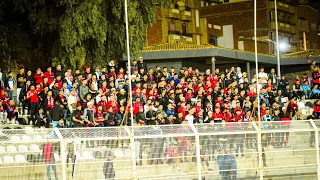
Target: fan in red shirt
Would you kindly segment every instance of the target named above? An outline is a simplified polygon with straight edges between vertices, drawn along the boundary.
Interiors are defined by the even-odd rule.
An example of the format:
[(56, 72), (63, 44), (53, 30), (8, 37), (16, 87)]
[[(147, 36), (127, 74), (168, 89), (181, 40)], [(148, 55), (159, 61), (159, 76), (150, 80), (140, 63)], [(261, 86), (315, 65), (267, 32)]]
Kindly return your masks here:
[[(31, 84), (30, 89), (27, 94), (27, 99), (31, 100), (30, 101), (30, 105), (31, 109), (30, 118), (33, 122), (35, 125), (36, 119), (36, 115), (38, 112), (39, 100), (38, 95), (38, 91), (36, 90), (35, 89), (34, 85), (32, 85)], [(38, 123), (39, 127), (41, 126)]]
[(314, 103), (313, 110), (313, 114), (315, 117), (315, 119), (318, 119), (320, 114), (320, 100), (318, 100)]
[(109, 107), (113, 107), (113, 110), (115, 111), (113, 111), (115, 115), (118, 113), (118, 104), (115, 100), (115, 99), (114, 95), (110, 95), (109, 98), (109, 100), (106, 106), (107, 110)]
[(54, 80), (55, 79), (54, 72), (52, 72), (52, 68), (50, 67), (48, 67), (47, 70), (43, 75), (43, 77), (47, 77), (48, 79), (48, 83), (51, 84)]
[(214, 123), (221, 123), (223, 121), (224, 117), (224, 116), (221, 112), (219, 107), (215, 107), (215, 112), (213, 114)]
[(136, 115), (140, 112), (139, 111), (140, 106), (144, 106), (143, 105), (141, 102), (141, 101), (140, 97), (137, 97), (135, 101), (135, 103), (134, 101), (132, 108), (133, 106), (133, 114)]
[(189, 100), (194, 97), (194, 94), (192, 94), (192, 89), (188, 89), (186, 94), (185, 97), (185, 101), (187, 102), (191, 102)]
[(105, 125), (103, 125), (104, 120), (104, 116), (102, 110), (102, 106), (100, 105), (98, 105), (97, 111), (94, 115), (95, 122), (97, 123), (96, 127), (97, 126), (101, 127)]
[(107, 106), (106, 97), (107, 96), (103, 95), (102, 94), (101, 99), (97, 104), (97, 106), (102, 106), (102, 112), (105, 113), (107, 112)]
[(234, 116), (234, 121), (237, 122), (243, 122), (244, 120), (242, 113), (240, 109), (239, 108), (236, 112), (236, 114)]
[(231, 113), (229, 108), (226, 108), (225, 110), (224, 117), (226, 118), (224, 118), (226, 122), (233, 122), (233, 114)]
[(34, 76), (34, 79), (36, 84), (40, 84), (43, 83), (43, 74), (40, 68), (39, 69), (38, 67), (37, 72)]
[(186, 111), (185, 102), (181, 102), (181, 105), (178, 109), (178, 113), (181, 112), (182, 114), (183, 119), (185, 119), (186, 115)]

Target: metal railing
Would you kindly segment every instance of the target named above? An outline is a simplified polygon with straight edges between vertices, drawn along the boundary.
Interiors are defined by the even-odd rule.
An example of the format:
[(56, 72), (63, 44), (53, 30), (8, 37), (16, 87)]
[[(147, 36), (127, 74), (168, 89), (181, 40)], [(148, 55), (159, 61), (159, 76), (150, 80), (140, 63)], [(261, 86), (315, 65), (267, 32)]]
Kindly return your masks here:
[(320, 177), (319, 142), (319, 133), (320, 121), (312, 120), (304, 121), (293, 120), (295, 121), (265, 122), (257, 123), (230, 123), (186, 125), (146, 126), (125, 127), (66, 129), (35, 129), (29, 128), (14, 130), (1, 130), (0, 137), (0, 179), (50, 179), (74, 179), (78, 180), (91, 179), (198, 179), (206, 178), (211, 179), (261, 179), (278, 177), (288, 179), (292, 178), (305, 179), (316, 179)]

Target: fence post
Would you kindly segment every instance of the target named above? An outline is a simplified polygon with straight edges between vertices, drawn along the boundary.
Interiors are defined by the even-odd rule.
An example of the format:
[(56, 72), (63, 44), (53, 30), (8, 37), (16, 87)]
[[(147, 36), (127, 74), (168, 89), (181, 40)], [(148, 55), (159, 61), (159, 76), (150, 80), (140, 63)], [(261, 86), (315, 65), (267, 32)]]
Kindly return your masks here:
[(133, 179), (137, 179), (136, 170), (136, 160), (135, 145), (134, 136), (131, 130), (126, 126), (124, 126), (124, 127), (130, 138), (131, 153), (132, 159), (132, 173)]
[(263, 180), (263, 166), (262, 151), (262, 138), (261, 140), (262, 136), (261, 138), (262, 133), (261, 131), (261, 127), (258, 127), (256, 123), (253, 120), (253, 125), (257, 131), (258, 138), (257, 136), (258, 144), (257, 142), (258, 149), (258, 159), (259, 165), (258, 163), (259, 167), (259, 176), (260, 178), (258, 179)]
[(62, 178), (63, 180), (67, 180), (67, 170), (66, 163), (67, 161), (65, 141), (58, 128), (54, 128), (54, 131), (58, 137), (60, 141), (60, 150), (61, 154), (60, 155), (62, 167)]
[(316, 179), (320, 179), (320, 156), (319, 151), (320, 153), (319, 148), (319, 133), (318, 128), (314, 122), (313, 120), (309, 120), (310, 122), (310, 123), (314, 129), (315, 133), (314, 132), (315, 138), (315, 144), (316, 150), (317, 170), (317, 176), (318, 178)]
[(194, 125), (190, 125), (190, 126), (195, 134), (196, 150), (197, 163), (198, 175), (198, 179), (200, 180), (202, 179), (201, 166), (201, 160), (200, 145), (200, 141), (199, 134), (197, 130)]

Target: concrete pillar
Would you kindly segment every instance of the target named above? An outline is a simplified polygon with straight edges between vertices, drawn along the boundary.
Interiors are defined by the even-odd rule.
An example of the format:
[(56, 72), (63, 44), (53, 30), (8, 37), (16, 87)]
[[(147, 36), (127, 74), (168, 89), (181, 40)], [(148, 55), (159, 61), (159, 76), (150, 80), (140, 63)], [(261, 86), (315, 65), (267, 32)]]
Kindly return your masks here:
[(251, 80), (251, 73), (250, 62), (247, 62), (246, 64), (246, 68), (247, 76), (250, 83)]
[(216, 60), (215, 57), (213, 57), (211, 58), (212, 68), (212, 74), (216, 73), (215, 72), (215, 64)]

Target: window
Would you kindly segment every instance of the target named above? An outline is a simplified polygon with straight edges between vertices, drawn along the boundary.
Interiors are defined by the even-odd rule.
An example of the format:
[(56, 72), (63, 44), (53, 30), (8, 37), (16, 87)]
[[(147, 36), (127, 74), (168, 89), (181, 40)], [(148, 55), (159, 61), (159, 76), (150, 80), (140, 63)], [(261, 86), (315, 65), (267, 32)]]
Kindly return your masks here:
[(274, 21), (273, 12), (274, 11), (270, 11), (270, 22), (273, 22)]
[(195, 16), (196, 20), (196, 27), (199, 27), (200, 25), (199, 11), (200, 10), (195, 10), (196, 18)]
[(187, 24), (185, 21), (182, 25), (182, 35), (185, 36), (187, 35)]

